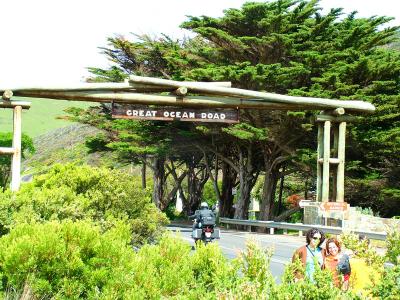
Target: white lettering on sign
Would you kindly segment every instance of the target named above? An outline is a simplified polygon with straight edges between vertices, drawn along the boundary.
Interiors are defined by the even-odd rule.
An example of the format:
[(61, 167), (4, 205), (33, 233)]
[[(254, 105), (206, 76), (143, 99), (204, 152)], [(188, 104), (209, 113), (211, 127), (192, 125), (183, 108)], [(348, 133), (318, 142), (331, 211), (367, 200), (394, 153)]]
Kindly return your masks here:
[(155, 117), (157, 112), (157, 111), (139, 110), (126, 110), (126, 115), (129, 116), (134, 116), (151, 117)]
[(224, 120), (228, 117), (226, 113), (212, 112), (204, 112), (197, 114), (197, 117), (195, 112), (185, 111), (172, 111), (168, 110), (164, 111), (151, 110), (141, 109), (127, 109), (125, 112), (126, 116), (132, 117), (136, 117), (153, 118), (158, 116), (156, 115), (161, 115), (165, 118), (188, 119), (198, 119), (198, 118), (206, 120)]
[(226, 114), (222, 113), (201, 113), (201, 118), (204, 119), (226, 119)]
[(194, 112), (190, 112), (172, 111), (164, 111), (163, 114), (164, 117), (169, 118), (180, 118), (184, 119), (191, 118), (195, 118), (195, 114)]

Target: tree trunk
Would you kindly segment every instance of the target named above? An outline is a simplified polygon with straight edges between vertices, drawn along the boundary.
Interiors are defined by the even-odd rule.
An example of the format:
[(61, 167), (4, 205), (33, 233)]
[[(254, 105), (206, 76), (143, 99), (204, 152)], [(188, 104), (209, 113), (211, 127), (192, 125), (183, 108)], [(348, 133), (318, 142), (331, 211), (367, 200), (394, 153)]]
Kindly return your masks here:
[(235, 187), (236, 177), (237, 179), (237, 174), (234, 170), (228, 163), (222, 162), (222, 191), (221, 200), (219, 203), (219, 213), (221, 217), (233, 218), (234, 214), (233, 201), (234, 197), (231, 190)]
[(185, 210), (188, 215), (194, 214), (195, 210), (199, 208), (202, 198), (203, 188), (209, 177), (204, 167), (196, 168), (198, 166), (198, 162), (195, 162), (193, 158), (193, 160), (190, 164), (189, 162), (187, 178), (188, 180), (188, 195)]
[(165, 158), (155, 157), (153, 161), (153, 184), (154, 182), (153, 189), (153, 194), (152, 196), (154, 204), (155, 202), (156, 207), (160, 209), (161, 207), (162, 200), (164, 196), (165, 182), (166, 178), (165, 173), (165, 168), (164, 164), (165, 162)]
[(145, 189), (146, 189), (146, 163), (144, 158), (142, 161), (141, 175), (142, 183), (142, 188)]
[(175, 199), (177, 192), (182, 190), (181, 184), (184, 178), (186, 177), (187, 171), (184, 172), (178, 177), (174, 168), (170, 173), (174, 178), (175, 181), (173, 187), (166, 197), (162, 201), (160, 209), (163, 211), (167, 208), (171, 201), (172, 201)]
[(274, 221), (279, 222), (285, 221), (288, 217), (297, 212), (301, 210), (302, 209), (298, 206), (287, 210), (281, 214), (273, 218)]
[(250, 194), (253, 186), (254, 186), (257, 176), (254, 176), (255, 170), (253, 163), (253, 157), (252, 148), (248, 146), (247, 151), (247, 157), (244, 157), (242, 148), (239, 151), (239, 182), (240, 180), (239, 187), (239, 196), (236, 205), (234, 216), (235, 219), (247, 219), (248, 209), (250, 202)]
[(262, 199), (260, 207), (260, 220), (271, 220), (273, 215), (273, 209), (275, 198), (276, 187), (279, 176), (279, 170), (277, 165), (270, 159), (268, 159), (265, 164), (265, 174), (263, 186)]

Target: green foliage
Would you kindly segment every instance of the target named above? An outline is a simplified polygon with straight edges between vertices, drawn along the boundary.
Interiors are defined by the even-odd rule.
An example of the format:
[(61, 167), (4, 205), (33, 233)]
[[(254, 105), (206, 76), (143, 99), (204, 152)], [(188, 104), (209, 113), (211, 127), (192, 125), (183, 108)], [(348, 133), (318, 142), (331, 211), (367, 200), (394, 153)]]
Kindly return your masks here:
[(141, 189), (140, 184), (132, 182), (132, 177), (122, 173), (102, 168), (94, 168), (87, 166), (77, 166), (71, 164), (67, 165), (56, 165), (45, 174), (35, 177), (32, 183), (23, 185), (20, 191), (14, 195), (7, 193), (0, 195), (0, 223), (4, 230), (22, 221), (41, 222), (51, 220), (61, 220), (68, 219), (73, 220), (90, 219), (100, 225), (105, 230), (111, 227), (119, 220), (123, 220), (129, 224), (131, 229), (131, 239), (134, 244), (139, 244), (156, 239), (162, 231), (160, 227), (167, 222), (165, 216), (158, 211), (150, 199), (149, 192)]
[[(10, 179), (11, 165), (11, 161), (12, 155), (0, 155), (0, 186), (5, 190)], [(27, 153), (31, 154), (35, 152), (35, 148), (33, 144), (33, 140), (27, 135), (23, 133), (21, 137), (21, 155), (24, 159)], [(12, 147), (13, 141), (13, 133), (11, 132), (5, 133), (0, 131), (0, 147)]]
[[(222, 17), (191, 16), (180, 26), (195, 33), (194, 37), (180, 41), (164, 36), (152, 38), (147, 35), (135, 35), (131, 41), (119, 36), (108, 39), (108, 47), (103, 48), (104, 53), (115, 65), (108, 70), (91, 68), (95, 81), (121, 81), (130, 74), (149, 76), (179, 80), (220, 81), (231, 81), (234, 87), (291, 95), (341, 99), (359, 99), (373, 103), (377, 108), (376, 114), (350, 127), (351, 139), (345, 159), (360, 162), (347, 168), (348, 176), (370, 180), (385, 179), (381, 186), (389, 190), (399, 188), (399, 120), (398, 96), (400, 89), (400, 52), (391, 46), (398, 38), (398, 27), (387, 27), (391, 18), (376, 16), (368, 18), (358, 18), (355, 12), (344, 16), (341, 9), (333, 8), (325, 14), (321, 13), (318, 1), (281, 0), (268, 2), (250, 2), (237, 9), (226, 9)], [(306, 152), (310, 148), (315, 153), (315, 127), (311, 125), (310, 118), (315, 112), (291, 111), (287, 112), (250, 110), (241, 111), (242, 124), (225, 127), (204, 124), (196, 130), (188, 125), (183, 131), (169, 125), (159, 126), (157, 122), (149, 122), (148, 135), (156, 139), (147, 142), (137, 126), (128, 135), (116, 133), (127, 129), (112, 127), (114, 139), (109, 145), (126, 159), (134, 160), (136, 155), (149, 153), (168, 154), (172, 157), (178, 157), (177, 150), (192, 142), (218, 149), (250, 143), (256, 153), (264, 153), (262, 157), (256, 159), (261, 170), (266, 163), (262, 161), (291, 153), (286, 164), (310, 176), (315, 174), (315, 159)], [(374, 205), (376, 201), (365, 194), (356, 199), (385, 216), (391, 216), (392, 208), (399, 209), (398, 201), (393, 201), (392, 193), (375, 196), (380, 199), (380, 205)], [(281, 149), (272, 154), (264, 149)], [(97, 115), (92, 115), (92, 122), (96, 123)], [(306, 150), (295, 153), (298, 148)], [(203, 132), (201, 139), (196, 135)], [(274, 191), (267, 191), (271, 197)]]
[(258, 128), (254, 127), (249, 124), (245, 123), (240, 123), (231, 126), (227, 128), (223, 128), (222, 131), (237, 138), (237, 139), (242, 140), (258, 141), (266, 139), (268, 130), (264, 128)]
[[(207, 182), (204, 186), (202, 195), (202, 199), (208, 203), (209, 207), (213, 207), (212, 206), (217, 204), (217, 201), (214, 186), (212, 182), (211, 181), (207, 181)], [(220, 191), (221, 189), (221, 182), (218, 182), (219, 188)]]
[(371, 295), (380, 299), (394, 300), (400, 298), (400, 265), (397, 265), (392, 268), (386, 269), (383, 273), (382, 277), (385, 279), (381, 281), (376, 285), (371, 288)]
[(13, 288), (17, 290), (27, 286), (37, 298), (76, 299), (93, 299), (101, 295), (117, 296), (122, 294), (124, 289), (132, 285), (132, 262), (134, 254), (129, 246), (130, 238), (130, 231), (128, 226), (120, 222), (111, 230), (102, 235), (100, 228), (87, 221), (74, 222), (70, 221), (51, 221), (43, 224), (35, 223), (21, 223), (14, 227), (9, 234), (2, 237), (0, 244), (0, 271), (3, 287)]
[(387, 249), (386, 256), (389, 261), (395, 264), (400, 265), (400, 233), (397, 228), (393, 227), (394, 228), (389, 228), (387, 233), (386, 244)]
[(351, 233), (344, 233), (340, 235), (340, 239), (344, 248), (352, 250), (354, 256), (360, 258), (364, 259), (367, 264), (374, 267), (379, 270), (383, 264), (384, 260), (384, 257), (378, 254), (374, 248), (370, 247), (368, 239), (359, 239), (358, 235)]
[(257, 244), (251, 241), (247, 243), (246, 248), (235, 260), (227, 260), (216, 243), (206, 245), (198, 244), (193, 254), (190, 245), (171, 233), (165, 234), (156, 245), (145, 245), (135, 253), (130, 246), (130, 229), (128, 224), (120, 221), (111, 229), (104, 233), (100, 227), (89, 221), (52, 221), (43, 223), (21, 223), (0, 239), (0, 262), (1, 292), (28, 289), (35, 298), (46, 299), (215, 299), (359, 299), (350, 292), (345, 293), (333, 286), (331, 275), (326, 271), (316, 271), (314, 283), (306, 280), (294, 281), (295, 264), (288, 264), (282, 284), (277, 285), (269, 270), (269, 264), (272, 253), (271, 249), (263, 249)]

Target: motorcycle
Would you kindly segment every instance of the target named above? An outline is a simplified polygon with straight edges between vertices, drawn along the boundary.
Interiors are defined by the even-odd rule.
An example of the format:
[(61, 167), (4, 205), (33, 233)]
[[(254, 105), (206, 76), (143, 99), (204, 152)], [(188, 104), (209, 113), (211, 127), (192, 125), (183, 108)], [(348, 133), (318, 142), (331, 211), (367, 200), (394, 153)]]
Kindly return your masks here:
[(199, 223), (197, 228), (192, 231), (192, 238), (194, 239), (195, 243), (200, 240), (205, 244), (209, 243), (216, 239), (220, 239), (220, 230), (216, 228), (215, 229), (215, 225), (208, 225)]

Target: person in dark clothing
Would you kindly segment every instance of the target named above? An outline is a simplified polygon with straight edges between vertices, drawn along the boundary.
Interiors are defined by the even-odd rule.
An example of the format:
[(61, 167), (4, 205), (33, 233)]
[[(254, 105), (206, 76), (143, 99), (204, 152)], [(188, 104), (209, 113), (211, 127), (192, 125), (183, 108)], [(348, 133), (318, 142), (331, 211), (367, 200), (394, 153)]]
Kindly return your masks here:
[(215, 215), (213, 211), (209, 209), (208, 205), (206, 202), (202, 202), (200, 206), (200, 210), (196, 210), (194, 215), (189, 216), (189, 219), (194, 220), (193, 229), (201, 228), (202, 224), (209, 225), (215, 225)]

